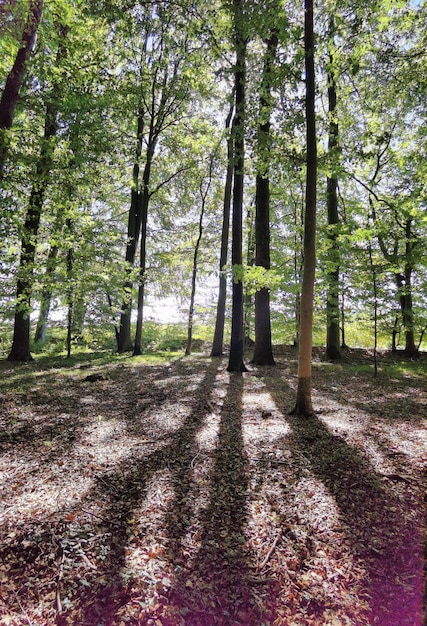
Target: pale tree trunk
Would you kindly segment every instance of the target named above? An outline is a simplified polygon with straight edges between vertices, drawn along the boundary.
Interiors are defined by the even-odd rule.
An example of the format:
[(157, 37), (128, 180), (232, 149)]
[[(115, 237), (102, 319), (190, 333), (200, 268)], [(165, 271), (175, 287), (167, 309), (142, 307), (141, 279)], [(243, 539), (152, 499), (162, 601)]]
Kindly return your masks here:
[(3, 173), (10, 142), (9, 131), (12, 127), (20, 90), (26, 75), (26, 66), (35, 44), (36, 36), (42, 14), (44, 1), (42, 0), (33, 0), (30, 2), (28, 18), (23, 31), (20, 47), (16, 55), (14, 63), (7, 78), (0, 101), (0, 184), (3, 178)]
[[(224, 192), (223, 209), (223, 215), (219, 269), (219, 286), (216, 319), (214, 335), (210, 357), (217, 357), (223, 355), (224, 327), (225, 321), (226, 299), (227, 282), (224, 270), (227, 265), (229, 233), (231, 200), (234, 164), (233, 166), (233, 135), (231, 132), (227, 139), (227, 168)], [(234, 102), (233, 102), (226, 120), (225, 130), (230, 129), (234, 108)]]
[[(235, 43), (236, 55), (235, 80), (235, 116), (233, 125), (234, 141), (234, 177), (232, 223), (232, 268), (242, 268), (242, 226), (244, 167), (245, 96), (246, 76), (246, 36), (244, 30), (243, 0), (234, 0), (233, 4), (234, 14)], [(232, 298), (232, 323), (229, 361), (227, 371), (232, 372), (242, 372), (246, 370), (243, 360), (244, 351), (243, 308), (244, 301), (243, 292), (243, 283), (241, 279), (236, 277), (233, 281)]]
[[(339, 321), (340, 317), (339, 304), (339, 256), (338, 227), (339, 223), (338, 204), (338, 177), (336, 172), (339, 147), (339, 127), (336, 119), (337, 99), (337, 91), (334, 70), (334, 56), (331, 51), (329, 55), (328, 84), (329, 137), (328, 142), (328, 150), (332, 174), (327, 177), (327, 192), (328, 238), (329, 242), (328, 251), (328, 265), (329, 269), (327, 275), (327, 299), (326, 306), (327, 328), (326, 353), (329, 359), (335, 360), (341, 358), (340, 345), (340, 334)], [(330, 44), (332, 49), (334, 33), (334, 21), (331, 17), (329, 29)]]
[[(72, 332), (73, 327), (74, 299), (73, 276), (73, 250), (71, 244), (67, 251), (67, 283), (68, 281), (67, 290), (67, 338), (66, 342), (67, 348), (67, 358), (71, 358)], [(66, 227), (71, 241), (73, 231), (73, 224), (70, 218), (66, 220)]]
[[(273, 31), (267, 44), (260, 98), (260, 113), (261, 119), (258, 130), (258, 147), (260, 163), (256, 177), (255, 246), (256, 244), (255, 265), (270, 270), (270, 192), (269, 171), (270, 149), (270, 132), (271, 90), (272, 68), (276, 54), (278, 42), (277, 32)], [(255, 343), (252, 363), (259, 365), (274, 365), (271, 331), (270, 300), (270, 291), (265, 287), (255, 293)], [(267, 113), (268, 117), (264, 119)]]
[(58, 246), (55, 245), (50, 248), (46, 265), (46, 270), (44, 278), (44, 285), (41, 293), (40, 308), (34, 339), (35, 342), (45, 343), (46, 339), (46, 332), (50, 309), (52, 298), (52, 288), (56, 266), (58, 251)]
[(316, 225), (316, 205), (317, 195), (316, 191), (317, 177), (317, 150), (315, 112), (315, 84), (314, 51), (313, 0), (305, 0), (304, 40), (305, 52), (306, 100), (306, 141), (307, 145), (306, 176), (306, 202), (304, 228), (304, 257), (303, 278), (301, 294), (301, 306), (300, 339), (298, 369), (298, 383), (296, 405), (291, 414), (307, 417), (313, 415), (311, 386), (312, 354), (313, 300), (316, 262), (316, 249), (315, 245)]

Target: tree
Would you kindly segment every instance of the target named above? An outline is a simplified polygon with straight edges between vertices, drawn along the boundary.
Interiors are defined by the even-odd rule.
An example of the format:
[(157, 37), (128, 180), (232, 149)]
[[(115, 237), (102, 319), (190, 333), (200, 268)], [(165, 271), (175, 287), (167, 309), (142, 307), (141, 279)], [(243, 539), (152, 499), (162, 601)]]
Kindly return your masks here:
[(44, 0), (31, 0), (27, 20), (23, 30), (20, 46), (17, 52), (13, 66), (8, 75), (2, 94), (0, 101), (0, 185), (3, 178), (3, 172), (10, 141), (9, 132), (13, 124), (15, 111), (19, 96), (20, 91), (25, 78), (28, 60), (34, 48), (37, 31), (39, 26), (43, 10)]
[(326, 354), (331, 359), (340, 359), (340, 330), (339, 323), (340, 319), (339, 302), (339, 257), (338, 232), (339, 224), (338, 201), (338, 185), (337, 162), (339, 154), (339, 127), (337, 119), (337, 88), (335, 75), (336, 71), (334, 63), (334, 16), (330, 16), (328, 37), (329, 43), (329, 61), (327, 71), (328, 111), (329, 115), (328, 126), (328, 150), (330, 162), (330, 173), (327, 177), (327, 204), (328, 226), (327, 235), (328, 243), (327, 298), (326, 305), (327, 327)]
[[(226, 301), (227, 281), (225, 273), (225, 268), (227, 263), (231, 204), (233, 176), (234, 167), (233, 160), (233, 133), (229, 133), (227, 139), (227, 163), (226, 176), (224, 188), (223, 209), (220, 252), (219, 267), (219, 285), (216, 315), (215, 328), (210, 357), (218, 357), (223, 355), (224, 328), (225, 320)], [(226, 120), (225, 127), (226, 132), (228, 132), (232, 123), (234, 108), (234, 101), (230, 107)]]
[(229, 361), (227, 369), (230, 372), (243, 372), (247, 369), (243, 362), (244, 346), (243, 313), (244, 296), (243, 298), (242, 263), (243, 198), (245, 143), (244, 139), (245, 127), (245, 114), (246, 60), (247, 40), (242, 0), (233, 0), (233, 11), (234, 43), (236, 59), (234, 75), (235, 81), (235, 115), (233, 125), (234, 165), (232, 215), (232, 260), (233, 276), (232, 299), (232, 323)]
[(215, 155), (213, 154), (210, 158), (208, 174), (205, 187), (203, 189), (203, 180), (201, 181), (199, 190), (200, 194), (201, 206), (198, 225), (198, 234), (194, 249), (191, 283), (191, 289), (187, 331), (187, 341), (185, 353), (186, 357), (191, 354), (192, 346), (192, 339), (194, 316), (194, 308), (196, 289), (196, 285), (198, 266), (198, 258), (200, 245), (203, 233), (203, 222), (205, 214), (207, 197), (212, 183), (213, 169), (213, 162)]
[[(41, 143), (40, 152), (26, 216), (24, 224), (17, 284), (13, 338), (11, 350), (8, 356), (8, 361), (28, 361), (32, 359), (30, 352), (30, 310), (33, 282), (34, 264), (37, 238), (45, 195), (49, 184), (55, 149), (55, 138), (59, 129), (58, 114), (59, 103), (55, 85), (51, 91), (46, 107), (43, 138)], [(60, 42), (55, 61), (59, 65), (66, 55), (65, 39), (69, 28), (61, 25), (60, 32)]]
[[(256, 243), (255, 265), (270, 270), (270, 189), (269, 172), (270, 150), (270, 114), (272, 106), (271, 97), (272, 66), (275, 58), (278, 44), (278, 36), (277, 29), (273, 29), (267, 41), (263, 72), (260, 90), (260, 118), (258, 130), (258, 168), (256, 179), (255, 245)], [(270, 301), (270, 293), (268, 287), (263, 287), (255, 293), (255, 342), (252, 363), (259, 365), (274, 365), (271, 334)]]
[(296, 404), (291, 413), (299, 416), (310, 417), (313, 413), (311, 390), (312, 346), (313, 308), (314, 285), (316, 264), (316, 212), (317, 190), (317, 147), (315, 109), (315, 81), (313, 0), (305, 0), (304, 37), (306, 124), (306, 198), (304, 222), (304, 258), (300, 313), (300, 338), (298, 368), (298, 382)]

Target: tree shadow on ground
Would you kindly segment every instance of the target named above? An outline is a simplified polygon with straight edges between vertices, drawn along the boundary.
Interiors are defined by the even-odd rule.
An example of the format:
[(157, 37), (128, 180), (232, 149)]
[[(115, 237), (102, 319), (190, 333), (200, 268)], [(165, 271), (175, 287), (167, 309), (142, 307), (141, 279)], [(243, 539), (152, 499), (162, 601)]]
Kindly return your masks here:
[[(370, 623), (391, 626), (418, 626), (422, 623), (423, 567), (423, 545), (422, 530), (423, 520), (418, 516), (423, 507), (417, 500), (419, 492), (414, 493), (404, 488), (397, 489), (390, 486), (373, 469), (369, 457), (359, 450), (347, 444), (343, 438), (332, 433), (318, 416), (303, 418), (293, 416), (287, 418), (292, 430), (287, 444), (298, 453), (303, 453), (311, 471), (326, 487), (338, 506), (342, 522), (352, 546), (352, 553), (367, 571), (366, 592), (370, 600)], [(288, 384), (276, 376), (263, 380), (279, 406), (281, 401), (280, 386)]]
[[(135, 526), (134, 513), (145, 499), (150, 482), (155, 480), (156, 473), (166, 471), (170, 473), (173, 486), (180, 491), (177, 498), (184, 498), (188, 483), (187, 475), (192, 459), (196, 453), (195, 438), (204, 420), (211, 410), (209, 400), (214, 384), (218, 367), (209, 364), (192, 396), (192, 409), (182, 425), (171, 434), (171, 439), (150, 453), (126, 458), (113, 472), (107, 472), (97, 477), (96, 482), (87, 500), (103, 501), (103, 508), (97, 517), (101, 520), (94, 524), (94, 530), (100, 535), (104, 550), (103, 561), (91, 580), (86, 580), (91, 584), (78, 586), (75, 592), (75, 596), (80, 606), (79, 623), (83, 626), (117, 624), (117, 613), (121, 606), (131, 601), (132, 587), (132, 576), (128, 580), (123, 576), (126, 562), (126, 549), (131, 539), (138, 539), (137, 535), (144, 536), (147, 531), (142, 520), (141, 526)], [(129, 618), (126, 623), (145, 623), (137, 619)], [(67, 623), (67, 615), (62, 623)]]
[(170, 556), (179, 565), (170, 598), (172, 603), (181, 608), (181, 614), (185, 616), (185, 624), (191, 626), (204, 626), (272, 623), (277, 590), (272, 588), (270, 581), (257, 577), (255, 557), (247, 544), (245, 534), (248, 512), (248, 470), (242, 432), (242, 410), (243, 376), (231, 374), (226, 397), (222, 407), (217, 446), (213, 458), (213, 468), (210, 478), (210, 499), (205, 509), (200, 512), (201, 529), (199, 550), (191, 562), (187, 562), (180, 551), (179, 538), (183, 536), (183, 527), (176, 532), (176, 520), (186, 513), (182, 505), (186, 499), (183, 493), (177, 496), (169, 513), (170, 536), (175, 537)]

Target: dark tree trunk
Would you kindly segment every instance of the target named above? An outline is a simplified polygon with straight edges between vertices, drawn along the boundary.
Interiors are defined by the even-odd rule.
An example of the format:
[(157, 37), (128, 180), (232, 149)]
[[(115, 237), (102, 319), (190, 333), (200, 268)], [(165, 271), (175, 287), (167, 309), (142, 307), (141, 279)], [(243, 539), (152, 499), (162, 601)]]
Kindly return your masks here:
[(399, 325), (398, 327), (399, 321), (399, 316), (395, 316), (394, 325), (393, 324), (392, 334), (391, 349), (393, 353), (397, 352), (397, 340), (399, 333)]
[[(234, 174), (232, 224), (232, 268), (242, 268), (242, 223), (243, 201), (244, 163), (244, 140), (246, 61), (246, 36), (244, 30), (244, 21), (242, 0), (234, 0), (233, 4), (234, 14), (235, 43), (236, 55), (235, 82), (235, 116), (233, 125), (234, 141)], [(233, 282), (232, 299), (232, 323), (229, 361), (227, 371), (232, 372), (242, 372), (247, 370), (243, 360), (244, 351), (243, 308), (244, 303), (242, 278), (234, 278)]]
[[(40, 154), (36, 169), (35, 178), (30, 195), (29, 204), (24, 225), (21, 249), (20, 263), (18, 273), (14, 327), (12, 345), (8, 360), (13, 361), (28, 361), (32, 359), (30, 352), (30, 311), (33, 282), (34, 263), (37, 238), (45, 195), (50, 178), (53, 161), (55, 145), (55, 137), (58, 131), (58, 123), (57, 119), (58, 107), (57, 96), (52, 88), (51, 98), (46, 107), (44, 133), (41, 145)], [(63, 41), (58, 48), (57, 57), (57, 63), (66, 56), (66, 49)], [(65, 26), (60, 29), (60, 36), (64, 39), (69, 31)]]
[(419, 355), (415, 340), (414, 325), (414, 319), (412, 295), (412, 268), (407, 266), (404, 273), (395, 274), (395, 278), (399, 296), (399, 300), (402, 316), (402, 323), (405, 334), (405, 354), (411, 357)]
[(141, 193), (139, 188), (140, 160), (142, 151), (144, 123), (143, 112), (141, 108), (138, 115), (137, 126), (137, 137), (135, 155), (135, 162), (133, 168), (132, 179), (131, 200), (128, 218), (127, 237), (127, 241), (125, 257), (126, 271), (128, 275), (124, 285), (124, 297), (120, 319), (119, 330), (118, 352), (121, 353), (133, 351), (133, 347), (131, 333), (132, 293), (133, 284), (130, 276), (134, 266), (137, 246), (141, 227), (142, 211), (142, 202)]
[(314, 48), (313, 0), (305, 0), (304, 42), (305, 50), (306, 118), (306, 140), (307, 146), (306, 169), (306, 202), (304, 228), (304, 259), (303, 278), (301, 296), (301, 314), (298, 371), (298, 383), (296, 405), (291, 414), (307, 417), (313, 415), (311, 390), (313, 303), (316, 260), (316, 249), (315, 245), (316, 225), (317, 147), (315, 113), (315, 81)]
[[(243, 321), (244, 345), (248, 347), (254, 346), (254, 342), (251, 337), (251, 321), (254, 299), (248, 284), (244, 286), (244, 310)], [(247, 212), (247, 241), (246, 264), (247, 268), (255, 266), (255, 213), (252, 206), (250, 206)]]
[(378, 356), (377, 352), (378, 340), (378, 294), (377, 271), (373, 260), (372, 247), (371, 242), (369, 242), (368, 252), (369, 254), (369, 259), (372, 276), (372, 282), (374, 302), (374, 366), (374, 376), (377, 377), (378, 373)]
[(214, 155), (212, 155), (210, 162), (206, 189), (203, 190), (201, 182), (200, 188), (201, 200), (201, 208), (198, 227), (198, 237), (194, 248), (192, 274), (191, 289), (188, 323), (187, 332), (187, 341), (185, 353), (186, 356), (190, 355), (192, 350), (192, 337), (194, 317), (194, 308), (196, 289), (196, 285), (198, 266), (198, 257), (200, 245), (203, 234), (203, 221), (205, 213), (207, 196), (212, 182), (212, 172)]
[[(328, 251), (328, 268), (327, 283), (328, 287), (326, 307), (327, 323), (327, 330), (326, 353), (329, 359), (339, 359), (341, 355), (340, 350), (340, 335), (339, 320), (340, 316), (339, 305), (339, 254), (338, 231), (339, 220), (338, 207), (338, 177), (336, 170), (339, 151), (339, 128), (336, 120), (337, 98), (337, 92), (334, 71), (334, 57), (331, 51), (329, 55), (328, 85), (329, 134), (328, 143), (328, 149), (332, 174), (327, 177), (327, 190), (328, 238), (329, 242)], [(329, 35), (332, 45), (334, 33), (334, 23), (332, 17), (329, 28)]]
[[(215, 328), (213, 342), (211, 352), (211, 357), (223, 356), (223, 347), (225, 316), (227, 283), (224, 271), (227, 264), (229, 235), (230, 215), (232, 188), (234, 164), (233, 163), (233, 133), (230, 133), (227, 140), (227, 168), (224, 192), (223, 209), (223, 218), (221, 238), (221, 245), (219, 267), (219, 287), (216, 318)], [(234, 108), (233, 102), (226, 120), (226, 130), (230, 129)]]
[[(260, 97), (260, 122), (258, 130), (258, 144), (259, 162), (256, 180), (255, 247), (256, 245), (255, 265), (270, 270), (270, 194), (269, 171), (270, 149), (270, 125), (272, 67), (276, 53), (278, 43), (277, 32), (273, 32), (267, 43)], [(259, 365), (274, 365), (271, 333), (270, 294), (268, 288), (263, 288), (255, 294), (255, 343), (252, 363)]]
[[(148, 210), (150, 198), (149, 189), (149, 185), (151, 173), (152, 162), (154, 154), (156, 140), (152, 139), (147, 147), (146, 162), (143, 175), (143, 187), (141, 195), (141, 230), (140, 253), (139, 283), (138, 290), (137, 319), (133, 355), (136, 356), (142, 354), (142, 333), (143, 317), (144, 297), (145, 285), (146, 263), (146, 250), (147, 230)], [(150, 139), (154, 136), (150, 132)]]
[(3, 172), (9, 146), (9, 131), (13, 124), (15, 111), (18, 100), (20, 89), (25, 78), (27, 63), (35, 44), (36, 35), (42, 15), (44, 0), (32, 0), (30, 4), (28, 18), (24, 28), (20, 47), (16, 55), (13, 66), (7, 78), (0, 101), (0, 184), (3, 177)]

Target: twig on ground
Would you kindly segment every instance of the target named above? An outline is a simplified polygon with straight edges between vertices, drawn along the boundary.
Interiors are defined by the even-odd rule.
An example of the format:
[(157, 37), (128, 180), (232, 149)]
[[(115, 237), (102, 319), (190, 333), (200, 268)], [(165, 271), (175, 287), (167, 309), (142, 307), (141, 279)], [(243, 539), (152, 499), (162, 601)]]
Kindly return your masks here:
[(14, 593), (14, 594), (17, 601), (19, 605), (21, 611), (24, 615), (29, 626), (33, 626), (33, 624), (28, 615), (28, 614), (25, 609), (22, 605), (18, 595), (15, 590)]
[(282, 531), (280, 530), (276, 536), (271, 547), (270, 548), (266, 556), (261, 564), (257, 569), (260, 571), (264, 569), (275, 549), (282, 535)]

